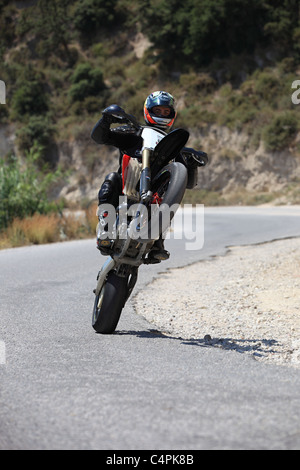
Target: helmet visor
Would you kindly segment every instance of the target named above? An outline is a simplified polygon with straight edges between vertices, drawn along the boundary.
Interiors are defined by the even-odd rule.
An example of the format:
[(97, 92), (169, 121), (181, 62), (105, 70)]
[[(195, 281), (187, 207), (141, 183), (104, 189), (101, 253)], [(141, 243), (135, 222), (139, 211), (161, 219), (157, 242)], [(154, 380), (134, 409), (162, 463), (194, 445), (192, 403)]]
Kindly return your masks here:
[(167, 106), (155, 106), (151, 109), (151, 113), (158, 117), (170, 117), (172, 113), (172, 111), (171, 107)]

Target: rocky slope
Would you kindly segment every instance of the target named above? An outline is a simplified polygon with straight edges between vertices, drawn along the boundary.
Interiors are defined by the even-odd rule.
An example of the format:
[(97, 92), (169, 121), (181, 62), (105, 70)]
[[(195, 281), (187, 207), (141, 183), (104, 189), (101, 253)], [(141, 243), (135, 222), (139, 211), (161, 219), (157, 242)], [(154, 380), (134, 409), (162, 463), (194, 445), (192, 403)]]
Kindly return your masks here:
[(299, 202), (298, 197), (297, 184), (300, 180), (300, 158), (295, 156), (292, 149), (287, 149), (281, 152), (275, 152), (271, 153), (266, 151), (262, 142), (255, 150), (250, 144), (251, 137), (241, 132), (231, 131), (225, 127), (212, 126), (208, 134), (203, 136), (194, 136), (194, 140), (200, 143), (210, 156), (211, 164), (203, 171), (199, 171), (199, 175), (198, 184), (200, 188), (220, 191), (225, 197), (240, 190), (246, 191), (250, 193), (260, 192), (265, 193), (284, 193), (287, 188), (291, 185), (295, 185), (296, 194), (286, 197), (282, 197), (281, 203), (288, 202), (289, 198), (294, 199), (292, 202)]
[[(246, 134), (213, 125), (204, 133), (192, 131), (188, 145), (207, 151), (210, 158), (210, 164), (205, 168), (198, 170), (198, 189), (216, 192), (223, 197), (223, 202), (235, 196), (234, 203), (238, 202), (239, 194), (243, 199), (246, 194), (253, 195), (257, 193), (268, 195), (273, 194), (277, 203), (300, 203), (300, 197), (298, 189), (300, 178), (300, 158), (294, 155), (292, 149), (273, 153), (266, 152), (262, 143), (257, 149), (253, 149), (250, 144), (250, 137)], [(91, 126), (85, 126), (81, 133), (80, 138), (68, 140), (58, 143), (56, 150), (58, 163), (65, 169), (70, 170), (69, 176), (63, 179), (55, 189), (55, 198), (63, 197), (70, 202), (77, 202), (95, 199), (99, 187), (105, 175), (111, 171), (115, 171), (118, 166), (118, 151), (111, 147), (97, 145), (90, 138)], [(13, 126), (0, 128), (0, 151), (2, 155), (11, 150), (18, 153), (15, 147), (15, 138)], [(240, 203), (246, 203), (244, 199)]]

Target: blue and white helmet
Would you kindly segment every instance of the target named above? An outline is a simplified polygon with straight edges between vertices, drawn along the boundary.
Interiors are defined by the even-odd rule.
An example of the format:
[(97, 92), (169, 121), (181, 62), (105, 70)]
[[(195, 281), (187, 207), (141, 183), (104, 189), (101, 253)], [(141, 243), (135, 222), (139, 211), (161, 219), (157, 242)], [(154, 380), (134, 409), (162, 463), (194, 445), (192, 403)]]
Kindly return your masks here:
[[(158, 127), (163, 129), (167, 129), (171, 128), (175, 120), (176, 116), (175, 101), (174, 97), (170, 94), (164, 91), (155, 91), (148, 96), (145, 101), (144, 106), (144, 117), (146, 124)], [(158, 106), (165, 106), (169, 107), (171, 111), (169, 116), (167, 117), (158, 116), (152, 113), (152, 108)]]

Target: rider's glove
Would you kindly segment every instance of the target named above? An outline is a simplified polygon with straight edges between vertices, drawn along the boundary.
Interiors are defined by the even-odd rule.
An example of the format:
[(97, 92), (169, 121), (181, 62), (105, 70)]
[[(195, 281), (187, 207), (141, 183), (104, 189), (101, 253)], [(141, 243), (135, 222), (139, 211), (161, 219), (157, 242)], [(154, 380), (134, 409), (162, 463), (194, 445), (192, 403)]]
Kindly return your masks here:
[(117, 105), (110, 105), (110, 106), (103, 110), (102, 112), (103, 118), (102, 118), (104, 122), (109, 124), (116, 123), (124, 122), (125, 111), (120, 107)]

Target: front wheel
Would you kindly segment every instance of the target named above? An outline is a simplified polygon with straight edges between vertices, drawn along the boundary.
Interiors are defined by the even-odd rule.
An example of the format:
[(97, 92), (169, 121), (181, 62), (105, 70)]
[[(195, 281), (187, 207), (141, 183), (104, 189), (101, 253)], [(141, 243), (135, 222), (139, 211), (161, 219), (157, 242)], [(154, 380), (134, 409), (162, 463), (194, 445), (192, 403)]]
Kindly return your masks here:
[(153, 180), (152, 186), (151, 190), (159, 203), (151, 205), (151, 235), (156, 234), (156, 236), (160, 236), (167, 229), (168, 229), (175, 214), (181, 202), (185, 192), (187, 183), (187, 170), (184, 165), (178, 162), (172, 162), (162, 169), (160, 171)]
[(127, 277), (120, 277), (114, 272), (110, 272), (107, 277), (106, 281), (105, 281), (99, 294), (96, 295), (93, 312), (92, 325), (96, 332), (104, 334), (110, 334), (114, 332), (119, 321), (122, 310), (128, 297), (128, 281)]
[(162, 202), (171, 206), (174, 204), (180, 204), (185, 192), (187, 184), (187, 170), (185, 166), (181, 163), (177, 162), (172, 162), (168, 164), (168, 165), (161, 169), (159, 173), (154, 177), (151, 188), (152, 192), (157, 192), (160, 197), (162, 198)]

